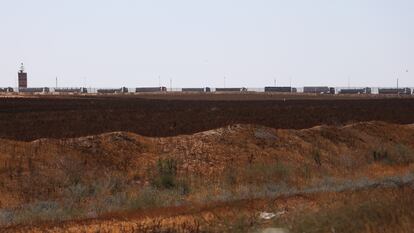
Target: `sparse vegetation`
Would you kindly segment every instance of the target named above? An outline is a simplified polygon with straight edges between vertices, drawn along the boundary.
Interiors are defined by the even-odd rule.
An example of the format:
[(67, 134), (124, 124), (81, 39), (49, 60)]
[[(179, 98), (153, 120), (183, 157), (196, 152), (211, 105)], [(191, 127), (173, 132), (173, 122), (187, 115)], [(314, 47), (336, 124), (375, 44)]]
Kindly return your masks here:
[[(405, 188), (414, 182), (414, 176), (405, 174), (412, 169), (413, 158), (412, 145), (403, 139), (401, 144), (386, 143), (371, 150), (372, 146), (363, 140), (354, 139), (350, 148), (346, 137), (341, 137), (340, 146), (322, 140), (318, 128), (300, 131), (277, 131), (278, 141), (273, 140), (266, 132), (274, 132), (263, 127), (253, 136), (251, 127), (238, 126), (221, 129), (216, 132), (172, 138), (147, 138), (139, 136), (120, 137), (118, 133), (79, 139), (44, 141), (45, 145), (28, 143), (13, 156), (6, 155), (0, 158), (1, 192), (9, 194), (8, 186), (17, 194), (16, 198), (5, 196), (15, 203), (8, 206), (7, 200), (0, 200), (0, 226), (38, 224), (45, 221), (57, 222), (89, 218), (95, 218), (98, 222), (108, 216), (119, 217), (151, 214), (163, 216), (164, 211), (184, 210), (183, 223), (191, 216), (189, 224), (170, 225), (169, 220), (134, 226), (137, 232), (180, 232), (184, 229), (190, 232), (242, 232), (259, 230), (263, 222), (258, 220), (258, 211), (278, 211), (280, 198), (282, 205), (298, 205), (298, 210), (302, 211), (302, 201), (310, 201), (317, 211), (315, 219), (305, 215), (287, 213), (295, 225), (279, 225), (301, 230), (300, 225), (314, 226), (318, 220), (330, 226), (331, 216), (349, 222), (346, 216), (372, 208), (379, 208), (367, 202), (354, 202), (362, 208), (346, 212), (345, 217), (335, 212), (347, 207), (330, 206), (326, 209), (318, 206), (321, 201), (313, 198), (328, 193), (355, 192), (388, 188), (397, 190)], [(192, 221), (193, 213), (200, 214), (200, 210), (210, 222), (206, 223), (199, 219)], [(228, 210), (240, 206), (251, 208), (243, 212)], [(346, 135), (359, 134), (355, 128), (348, 131)], [(339, 233), (342, 226), (335, 223), (333, 228)], [(219, 213), (215, 217), (209, 214), (217, 208)], [(142, 153), (140, 144), (149, 144)], [(231, 214), (219, 214), (223, 209)], [(12, 153), (0, 148), (0, 157), (4, 154), (1, 150)], [(386, 174), (381, 175), (381, 170), (387, 170)], [(391, 129), (384, 127), (383, 133)], [(256, 205), (264, 201), (266, 205)], [(367, 137), (367, 141), (376, 139)]]
[(373, 150), (372, 155), (374, 163), (375, 162), (382, 162), (391, 165), (408, 165), (412, 163), (414, 163), (414, 154), (413, 150), (402, 144), (396, 144), (393, 146), (388, 148), (384, 147), (380, 147), (379, 149)]
[(167, 159), (165, 160), (159, 159), (157, 163), (157, 172), (158, 170), (157, 176), (153, 178), (152, 183), (155, 187), (168, 189), (172, 189), (176, 187), (177, 183), (176, 177), (177, 175), (177, 163), (178, 162), (173, 159)]
[(178, 170), (178, 162), (173, 159), (159, 159), (157, 163), (157, 172), (153, 178), (151, 182), (153, 186), (159, 189), (177, 190), (183, 195), (187, 195), (190, 191), (190, 187), (186, 179), (182, 179), (178, 178), (177, 174)]
[(396, 154), (395, 162), (398, 164), (408, 165), (409, 164), (414, 163), (414, 151), (402, 144), (397, 144), (396, 146), (395, 144), (394, 150)]
[(389, 158), (388, 151), (382, 148), (378, 150), (375, 150), (372, 152), (373, 156), (373, 160), (376, 162), (389, 162)]
[(300, 177), (301, 177), (308, 181), (309, 180), (313, 177), (312, 176), (311, 166), (307, 164), (303, 164), (305, 165), (301, 167), (299, 171)]
[(329, 208), (313, 213), (303, 214), (295, 217), (295, 220), (290, 224), (292, 227), (292, 232), (320, 233), (331, 232), (341, 233), (354, 232), (364, 232), (368, 233), (375, 232), (411, 232), (414, 227), (414, 215), (412, 211), (414, 207), (414, 199), (412, 198), (413, 192), (408, 187), (400, 191), (384, 196), (363, 196), (364, 200), (348, 200), (339, 207)]
[(241, 171), (241, 176), (245, 176), (245, 182), (250, 183), (255, 183), (259, 182), (261, 183), (280, 182), (287, 182), (292, 171), (291, 167), (287, 164), (282, 162), (274, 161), (273, 162), (263, 163), (257, 163), (250, 165), (252, 166), (247, 167), (245, 171)]
[(0, 210), (0, 221), (4, 227), (13, 224), (32, 224), (37, 223), (43, 221), (62, 221), (76, 218), (80, 216), (77, 210), (63, 206), (57, 202), (51, 201), (40, 201), (25, 205), (13, 210), (8, 209), (4, 209)]
[(321, 153), (319, 149), (314, 149), (312, 153), (313, 159), (317, 166), (321, 167), (322, 166), (321, 157)]

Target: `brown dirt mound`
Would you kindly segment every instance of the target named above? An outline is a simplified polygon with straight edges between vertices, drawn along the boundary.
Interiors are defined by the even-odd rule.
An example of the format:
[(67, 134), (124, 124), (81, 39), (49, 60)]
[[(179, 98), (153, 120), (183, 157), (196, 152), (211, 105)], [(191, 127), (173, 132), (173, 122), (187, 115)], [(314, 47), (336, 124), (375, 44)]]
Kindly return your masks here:
[[(344, 127), (323, 126), (302, 130), (283, 130), (250, 125), (236, 125), (190, 135), (162, 138), (153, 138), (143, 137), (132, 133), (118, 132), (80, 138), (56, 140), (52, 139), (43, 139), (30, 142), (20, 142), (1, 139), (0, 156), (0, 207), (10, 207), (33, 201), (60, 198), (66, 187), (74, 183), (91, 183), (100, 179), (117, 179), (123, 182), (141, 187), (148, 185), (157, 163), (159, 159), (172, 159), (178, 163), (178, 172), (180, 176), (210, 177), (207, 182), (220, 181), (228, 170), (249, 169), (255, 172), (263, 168), (254, 166), (266, 164), (280, 163), (286, 166), (281, 168), (281, 172), (291, 172), (291, 176), (304, 177), (315, 174), (320, 177), (328, 174), (335, 177), (345, 178), (390, 175), (410, 169), (414, 146), (414, 125), (397, 125), (378, 122), (352, 124)], [(244, 183), (243, 173), (234, 181)], [(294, 183), (301, 183), (303, 178), (298, 178)], [(378, 151), (379, 156), (374, 155)]]

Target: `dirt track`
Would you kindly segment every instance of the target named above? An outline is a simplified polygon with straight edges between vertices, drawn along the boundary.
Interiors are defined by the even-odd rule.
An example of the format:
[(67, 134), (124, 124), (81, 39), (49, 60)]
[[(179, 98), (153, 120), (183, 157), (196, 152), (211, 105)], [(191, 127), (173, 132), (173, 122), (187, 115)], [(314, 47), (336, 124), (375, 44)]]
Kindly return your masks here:
[(146, 136), (170, 136), (193, 133), (238, 123), (245, 124), (258, 124), (274, 128), (282, 128), (301, 129), (323, 124), (333, 125), (364, 121), (382, 121), (401, 124), (414, 123), (414, 99), (346, 98), (310, 98), (298, 97), (285, 99), (281, 97), (260, 97), (252, 95), (236, 101), (234, 96), (222, 96), (200, 100), (192, 100), (194, 96), (177, 97), (159, 96), (155, 100), (152, 96), (130, 97), (74, 97), (10, 98), (0, 99), (0, 138), (29, 141), (41, 138), (63, 138), (84, 136), (116, 131), (126, 131), (133, 132)]

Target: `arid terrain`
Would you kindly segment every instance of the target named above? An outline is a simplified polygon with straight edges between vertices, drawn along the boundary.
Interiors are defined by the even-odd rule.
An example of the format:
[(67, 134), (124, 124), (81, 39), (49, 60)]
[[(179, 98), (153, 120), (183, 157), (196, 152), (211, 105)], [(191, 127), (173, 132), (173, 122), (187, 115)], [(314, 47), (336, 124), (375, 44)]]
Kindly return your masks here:
[(414, 103), (413, 98), (402, 98), (274, 96), (245, 96), (238, 100), (232, 95), (207, 96), (138, 96), (6, 98), (0, 100), (0, 232), (212, 232), (411, 232), (414, 227)]

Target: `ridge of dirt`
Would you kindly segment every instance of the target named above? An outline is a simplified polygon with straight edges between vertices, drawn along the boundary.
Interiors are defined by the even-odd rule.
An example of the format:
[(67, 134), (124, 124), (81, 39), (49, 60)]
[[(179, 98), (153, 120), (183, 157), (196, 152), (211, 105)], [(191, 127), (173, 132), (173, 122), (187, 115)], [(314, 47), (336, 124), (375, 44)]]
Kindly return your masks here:
[(59, 183), (69, 177), (83, 173), (81, 179), (89, 180), (115, 173), (124, 179), (142, 185), (148, 184), (151, 175), (148, 170), (153, 168), (159, 159), (173, 159), (179, 161), (179, 171), (181, 175), (190, 174), (203, 177), (208, 175), (212, 179), (222, 174), (226, 170), (233, 167), (245, 167), (251, 164), (259, 164), (277, 161), (288, 164), (292, 170), (305, 166), (313, 171), (319, 169), (314, 160), (316, 147), (324, 171), (340, 177), (358, 177), (362, 176), (372, 177), (377, 175), (392, 174), (396, 171), (395, 167), (405, 167), (397, 164), (393, 167), (372, 162), (372, 151), (387, 148), (391, 151), (400, 145), (409, 154), (414, 148), (414, 125), (398, 125), (381, 122), (366, 122), (339, 127), (331, 126), (320, 126), (303, 130), (291, 130), (275, 129), (251, 125), (236, 125), (194, 134), (163, 138), (152, 138), (140, 136), (133, 133), (120, 132), (108, 133), (102, 135), (68, 139), (42, 139), (31, 142), (20, 142), (0, 139), (0, 177), (2, 181), (0, 187), (1, 207), (12, 206), (29, 197), (28, 201), (36, 196), (51, 195), (59, 191)]
[[(397, 186), (412, 178), (404, 176), (414, 171), (414, 124), (404, 125), (373, 121), (348, 124), (344, 126), (321, 125), (306, 129), (276, 129), (258, 125), (238, 124), (192, 134), (167, 137), (147, 137), (128, 132), (114, 132), (82, 137), (61, 139), (39, 139), (29, 142), (0, 139), (0, 211), (24, 207), (37, 202), (58, 203), (64, 202), (78, 192), (95, 186), (104, 191), (98, 195), (111, 197), (121, 193), (138, 193), (151, 187), (159, 161), (170, 160), (177, 162), (177, 179), (187, 180), (192, 189), (190, 194), (178, 197), (184, 207), (175, 209), (176, 204), (166, 207), (173, 211), (186, 210), (187, 206), (200, 206), (237, 200), (266, 198), (270, 194), (275, 195), (289, 193), (300, 196), (304, 190), (310, 193), (315, 191), (312, 187), (321, 188), (327, 192), (350, 190), (360, 187), (373, 187), (385, 185)], [(96, 230), (101, 226), (114, 224), (115, 228), (110, 229), (122, 231), (123, 227), (132, 227), (128, 221), (106, 222), (86, 226), (85, 232)], [(88, 206), (89, 202), (94, 203), (87, 190), (87, 196), (80, 202), (79, 206)], [(105, 216), (92, 213), (90, 219)], [(122, 218), (124, 212), (121, 211), (115, 218)], [(160, 207), (153, 207), (155, 214)]]

